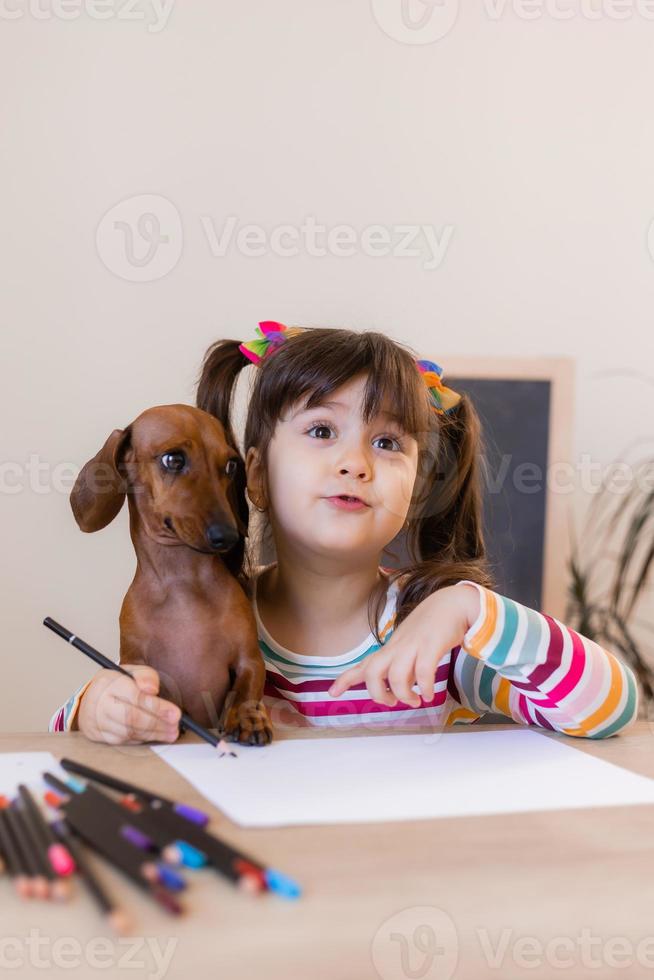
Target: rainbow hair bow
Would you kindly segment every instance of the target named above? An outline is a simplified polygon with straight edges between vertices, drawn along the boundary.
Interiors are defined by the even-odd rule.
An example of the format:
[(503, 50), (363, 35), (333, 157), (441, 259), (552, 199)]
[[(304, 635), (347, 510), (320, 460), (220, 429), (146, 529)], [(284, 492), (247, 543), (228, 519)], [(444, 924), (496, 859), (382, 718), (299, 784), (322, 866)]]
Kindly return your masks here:
[(416, 360), (416, 363), (431, 397), (433, 410), (440, 414), (446, 414), (453, 410), (461, 400), (461, 395), (442, 383), (443, 369), (434, 362), (427, 360)]
[[(261, 321), (257, 328), (258, 337), (248, 342), (241, 343), (238, 348), (244, 356), (258, 366), (266, 358), (273, 355), (287, 339), (304, 331), (303, 327), (288, 327), (276, 321)], [(416, 364), (430, 395), (432, 409), (439, 414), (449, 413), (460, 403), (461, 395), (444, 385), (442, 381), (443, 369), (434, 362), (427, 360), (415, 360)]]
[(302, 332), (304, 328), (298, 327), (289, 327), (274, 321), (261, 321), (256, 329), (260, 337), (239, 345), (239, 349), (250, 361), (259, 366), (265, 357), (272, 356), (288, 338)]

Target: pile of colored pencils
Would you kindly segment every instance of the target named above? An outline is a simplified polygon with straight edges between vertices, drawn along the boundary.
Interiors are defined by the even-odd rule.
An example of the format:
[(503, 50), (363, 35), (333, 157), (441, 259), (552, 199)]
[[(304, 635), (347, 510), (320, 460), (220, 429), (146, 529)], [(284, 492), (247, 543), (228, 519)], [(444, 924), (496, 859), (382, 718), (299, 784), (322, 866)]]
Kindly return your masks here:
[(131, 931), (131, 919), (112, 901), (87, 855), (90, 848), (140, 887), (167, 912), (179, 916), (184, 910), (178, 896), (188, 885), (180, 870), (209, 867), (250, 895), (269, 891), (287, 898), (298, 898), (301, 889), (293, 880), (234, 848), (207, 830), (207, 814), (66, 758), (60, 762), (69, 777), (64, 780), (49, 772), (42, 773), (46, 784), (53, 788), (43, 795), (43, 802), (57, 813), (53, 821), (33, 792), (22, 783), (14, 800), (0, 795), (0, 872), (4, 870), (12, 877), (16, 893), (24, 899), (39, 898), (67, 901), (72, 895), (71, 878), (77, 873), (113, 929), (121, 935)]

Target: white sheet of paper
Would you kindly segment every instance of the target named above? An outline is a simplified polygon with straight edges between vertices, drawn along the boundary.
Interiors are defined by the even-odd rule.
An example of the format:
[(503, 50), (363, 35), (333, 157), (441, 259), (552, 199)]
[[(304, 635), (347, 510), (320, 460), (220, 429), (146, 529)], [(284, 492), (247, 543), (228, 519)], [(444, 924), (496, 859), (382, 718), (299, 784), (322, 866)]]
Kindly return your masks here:
[(526, 727), (513, 730), (322, 739), (282, 740), (262, 748), (229, 744), (239, 756), (219, 758), (217, 750), (206, 744), (152, 746), (153, 750), (234, 822), (247, 827), (386, 821), (645, 803), (654, 804), (654, 780), (589, 755)]
[(16, 752), (12, 753), (0, 753), (0, 793), (11, 799), (17, 794), (18, 783), (25, 783), (29, 789), (34, 791), (41, 802), (44, 793), (51, 788), (42, 778), (42, 773), (47, 770), (65, 781), (69, 777), (59, 764), (58, 760), (50, 752)]

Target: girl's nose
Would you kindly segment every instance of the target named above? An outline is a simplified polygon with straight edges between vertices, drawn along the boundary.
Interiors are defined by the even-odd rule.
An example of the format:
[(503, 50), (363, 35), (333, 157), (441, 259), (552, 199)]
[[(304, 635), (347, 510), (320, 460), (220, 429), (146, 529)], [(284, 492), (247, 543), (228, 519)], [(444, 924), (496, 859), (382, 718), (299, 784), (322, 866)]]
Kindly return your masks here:
[(371, 464), (364, 451), (354, 448), (346, 452), (339, 468), (341, 475), (348, 474), (354, 478), (359, 478), (364, 479), (370, 477), (372, 470)]
[(339, 441), (336, 457), (339, 473), (343, 475), (348, 474), (354, 479), (360, 479), (371, 478), (373, 469), (373, 459), (371, 455), (370, 447), (365, 437), (358, 436), (353, 432), (348, 439), (344, 438)]

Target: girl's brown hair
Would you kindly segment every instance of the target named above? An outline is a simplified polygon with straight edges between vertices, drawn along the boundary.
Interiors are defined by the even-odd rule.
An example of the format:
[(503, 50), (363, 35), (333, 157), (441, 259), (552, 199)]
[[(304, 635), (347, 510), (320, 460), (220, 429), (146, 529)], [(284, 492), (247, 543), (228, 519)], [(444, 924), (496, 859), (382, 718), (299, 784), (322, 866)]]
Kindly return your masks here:
[[(388, 400), (397, 414), (401, 426), (418, 441), (418, 470), (407, 521), (406, 544), (410, 562), (392, 570), (391, 581), (401, 578), (395, 627), (427, 596), (464, 578), (494, 588), (484, 541), (482, 511), (482, 442), (480, 421), (472, 403), (464, 393), (455, 409), (443, 415), (432, 410), (430, 397), (410, 349), (380, 333), (328, 328), (304, 328), (302, 332), (287, 338), (273, 354), (266, 356), (258, 367), (249, 403), (243, 443), (244, 455), (250, 447), (257, 447), (265, 469), (268, 449), (278, 420), (293, 403), (308, 395), (306, 406), (309, 410), (355, 376), (367, 375), (362, 408), (366, 424)], [(203, 359), (197, 390), (197, 406), (219, 418), (234, 448), (231, 410), (235, 383), (243, 367), (251, 363), (239, 349), (240, 340), (219, 340), (209, 347)], [(370, 627), (379, 643), (378, 626), (386, 599), (386, 584), (382, 581), (371, 596), (369, 607)], [(248, 587), (252, 571), (244, 566), (240, 578)]]

